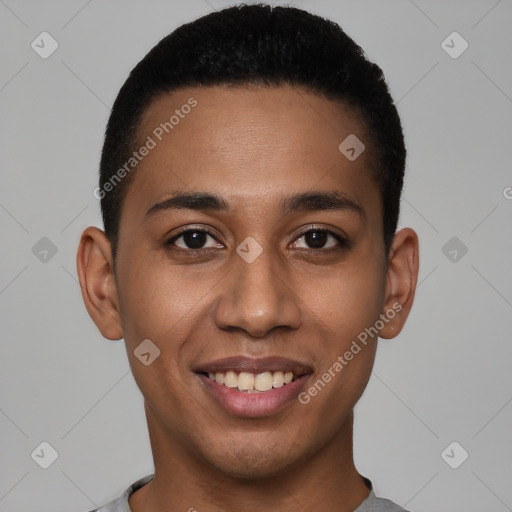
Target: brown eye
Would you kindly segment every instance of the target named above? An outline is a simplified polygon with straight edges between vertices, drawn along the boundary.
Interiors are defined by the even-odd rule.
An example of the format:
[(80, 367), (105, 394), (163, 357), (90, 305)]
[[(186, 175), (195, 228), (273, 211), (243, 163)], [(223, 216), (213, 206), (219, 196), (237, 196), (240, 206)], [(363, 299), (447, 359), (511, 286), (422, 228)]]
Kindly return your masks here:
[[(325, 250), (334, 249), (337, 247), (342, 248), (348, 245), (346, 239), (339, 235), (331, 231), (324, 229), (310, 229), (302, 234), (293, 244), (295, 248), (317, 250), (327, 249)], [(299, 244), (302, 239), (306, 246), (299, 246)]]
[(325, 245), (328, 239), (328, 233), (324, 231), (308, 231), (304, 236), (306, 243), (311, 247), (316, 249), (321, 248)]
[[(172, 247), (174, 246), (184, 250), (199, 250), (207, 248), (218, 247), (218, 243), (214, 237), (206, 230), (194, 229), (190, 229), (182, 232), (180, 234), (173, 237), (166, 242), (166, 245)], [(210, 245), (205, 245), (209, 240), (211, 239)]]

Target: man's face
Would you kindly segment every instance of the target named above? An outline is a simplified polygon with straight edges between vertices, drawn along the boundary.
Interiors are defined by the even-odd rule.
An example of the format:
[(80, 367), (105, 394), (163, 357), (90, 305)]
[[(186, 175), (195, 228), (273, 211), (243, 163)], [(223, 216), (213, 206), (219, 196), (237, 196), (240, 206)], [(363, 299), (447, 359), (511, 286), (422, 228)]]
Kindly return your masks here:
[[(141, 145), (150, 136), (156, 144), (138, 164), (123, 204), (116, 267), (117, 289), (123, 333), (133, 375), (145, 398), (150, 433), (175, 442), (176, 450), (227, 473), (252, 479), (293, 467), (348, 432), (353, 407), (367, 384), (375, 355), (376, 338), (363, 347), (307, 404), (298, 399), (348, 351), (361, 332), (375, 324), (383, 310), (386, 291), (386, 261), (383, 248), (381, 198), (370, 173), (370, 143), (359, 157), (351, 162), (337, 147), (351, 133), (365, 142), (365, 132), (356, 115), (319, 96), (291, 87), (234, 90), (220, 87), (186, 89), (159, 97), (146, 111), (140, 125)], [(179, 193), (216, 195), (222, 208), (201, 200), (174, 208), (163, 202)], [(156, 129), (192, 97), (198, 102), (167, 134)], [(142, 363), (133, 352), (147, 338), (160, 349), (160, 354), (149, 366)], [(302, 194), (330, 194), (330, 202), (319, 198), (289, 200)], [(237, 390), (254, 383), (267, 391), (251, 392)], [(337, 208), (332, 198), (342, 199)]]

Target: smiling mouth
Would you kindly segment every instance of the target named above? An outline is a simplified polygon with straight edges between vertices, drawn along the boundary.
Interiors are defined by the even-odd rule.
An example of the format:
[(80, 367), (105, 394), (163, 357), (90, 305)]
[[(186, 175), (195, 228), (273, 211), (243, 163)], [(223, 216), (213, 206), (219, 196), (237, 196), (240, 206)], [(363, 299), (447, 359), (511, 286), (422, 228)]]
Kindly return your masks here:
[(244, 356), (233, 356), (206, 363), (201, 363), (192, 369), (202, 383), (202, 389), (219, 405), (229, 414), (236, 417), (255, 418), (261, 418), (271, 416), (278, 413), (281, 409), (295, 402), (297, 397), (313, 374), (314, 368), (309, 364), (277, 356), (255, 358)]
[(219, 371), (214, 373), (200, 372), (200, 374), (206, 376), (212, 381), (220, 385), (240, 392), (249, 393), (263, 393), (272, 389), (278, 389), (297, 380), (298, 376), (291, 371), (266, 371), (258, 373), (244, 372), (246, 371), (239, 372), (230, 370), (228, 371)]
[(198, 364), (191, 369), (202, 383), (202, 388), (207, 394), (211, 398), (227, 412), (235, 417), (260, 418), (271, 416), (278, 413), (281, 409), (295, 402), (297, 397), (313, 374), (314, 369), (310, 364), (287, 358), (275, 356), (271, 356), (256, 358), (243, 355), (238, 355)]

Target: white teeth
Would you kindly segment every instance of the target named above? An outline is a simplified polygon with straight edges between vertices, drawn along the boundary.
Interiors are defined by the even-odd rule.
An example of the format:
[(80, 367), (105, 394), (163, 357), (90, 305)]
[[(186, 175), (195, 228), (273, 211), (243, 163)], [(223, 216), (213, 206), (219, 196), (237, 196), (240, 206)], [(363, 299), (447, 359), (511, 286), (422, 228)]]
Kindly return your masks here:
[(273, 383), (272, 374), (268, 371), (257, 375), (254, 380), (254, 389), (261, 391), (267, 391), (272, 389)]
[(267, 391), (273, 388), (279, 388), (292, 382), (295, 377), (292, 371), (285, 372), (281, 371), (272, 372), (267, 371), (257, 374), (246, 372), (242, 372), (238, 373), (231, 370), (226, 372), (209, 373), (208, 375), (211, 380), (221, 385), (224, 385), (230, 388), (236, 388), (240, 391), (252, 393), (263, 392)]
[(250, 373), (245, 372), (241, 372), (239, 375), (238, 380), (238, 389), (242, 391), (245, 390), (249, 390), (254, 389), (254, 375)]
[(282, 387), (284, 384), (284, 376), (283, 372), (279, 371), (273, 374), (272, 387), (277, 388)]
[(234, 388), (238, 386), (238, 378), (237, 374), (233, 371), (229, 371), (225, 373), (224, 385), (231, 388)]

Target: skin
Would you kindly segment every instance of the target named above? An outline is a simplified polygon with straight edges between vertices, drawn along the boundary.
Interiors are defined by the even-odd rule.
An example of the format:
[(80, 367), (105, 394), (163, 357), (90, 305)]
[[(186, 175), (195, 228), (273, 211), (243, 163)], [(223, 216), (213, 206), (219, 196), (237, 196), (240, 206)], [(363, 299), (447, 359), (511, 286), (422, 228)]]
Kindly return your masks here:
[[(155, 467), (154, 479), (131, 496), (129, 503), (133, 512), (180, 511), (259, 511), (264, 507), (278, 511), (315, 510), (353, 511), (370, 493), (354, 465), (352, 450), (353, 409), (369, 379), (376, 352), (377, 338), (372, 339), (306, 406), (295, 400), (271, 416), (244, 419), (228, 413), (212, 399), (193, 370), (198, 364), (229, 356), (280, 356), (304, 362), (313, 368), (312, 384), (351, 346), (352, 341), (398, 302), (402, 309), (380, 329), (379, 337), (394, 338), (401, 330), (412, 306), (418, 273), (418, 235), (408, 227), (397, 232), (389, 255), (384, 252), (380, 194), (371, 174), (371, 146), (351, 163), (337, 147), (352, 132), (365, 142), (365, 129), (353, 111), (302, 88), (285, 86), (277, 88), (239, 88), (215, 87), (182, 89), (155, 99), (140, 120), (141, 142), (192, 96), (199, 104), (139, 163), (123, 204), (115, 270), (109, 241), (100, 229), (91, 226), (83, 232), (76, 259), (85, 306), (103, 336), (111, 340), (124, 338), (133, 375), (143, 395)], [(282, 217), (277, 208), (284, 196), (313, 191), (344, 193), (362, 207), (362, 215), (351, 209), (294, 212)], [(171, 210), (144, 217), (148, 209), (177, 190), (215, 193), (231, 206), (227, 211)], [(203, 240), (208, 252), (193, 256), (182, 253), (186, 245), (183, 237), (166, 247), (166, 242), (186, 227), (208, 229), (212, 236)], [(160, 356), (147, 367), (134, 356), (135, 348), (147, 337), (160, 348)], [(254, 238), (264, 250), (256, 260), (248, 264), (235, 250), (248, 235)], [(333, 236), (315, 248), (307, 231), (324, 228), (350, 239), (349, 247), (341, 246)]]

